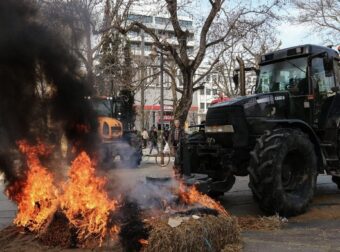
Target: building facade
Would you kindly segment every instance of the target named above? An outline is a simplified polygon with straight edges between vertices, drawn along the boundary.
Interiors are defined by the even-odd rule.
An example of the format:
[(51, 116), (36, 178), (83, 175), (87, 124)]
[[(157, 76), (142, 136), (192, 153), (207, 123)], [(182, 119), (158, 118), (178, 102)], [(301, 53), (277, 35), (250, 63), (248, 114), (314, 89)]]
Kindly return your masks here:
[[(137, 28), (127, 33), (131, 44), (131, 50), (134, 57), (139, 63), (146, 65), (135, 75), (134, 82), (141, 86), (136, 89), (135, 100), (137, 116), (136, 119), (136, 128), (140, 130), (143, 126), (141, 113), (142, 114), (144, 110), (144, 127), (148, 129), (153, 126), (160, 128), (160, 98), (161, 94), (160, 71), (160, 58), (154, 59), (151, 56), (153, 42), (153, 38), (142, 30)], [(166, 13), (156, 12), (156, 8), (151, 5), (147, 5), (151, 7), (148, 11), (140, 8), (134, 8), (131, 12), (128, 18), (130, 22), (135, 21), (141, 22), (145, 25), (161, 38), (171, 44), (176, 46), (178, 43), (171, 23), (169, 17)], [(169, 127), (174, 118), (173, 109), (173, 95), (171, 89), (171, 77), (163, 71), (164, 115), (164, 120), (165, 127)], [(195, 40), (194, 35), (193, 20), (191, 17), (181, 16), (179, 20), (181, 27), (189, 32), (188, 51), (189, 55), (194, 53)], [(197, 124), (197, 114), (198, 108), (196, 94), (193, 98), (193, 103), (188, 116), (187, 124)], [(177, 85), (180, 87), (180, 74), (174, 63), (164, 56), (164, 66), (172, 65), (175, 69), (173, 69), (176, 76)], [(177, 92), (177, 96), (179, 99), (181, 94)], [(142, 100), (144, 96), (144, 107)]]

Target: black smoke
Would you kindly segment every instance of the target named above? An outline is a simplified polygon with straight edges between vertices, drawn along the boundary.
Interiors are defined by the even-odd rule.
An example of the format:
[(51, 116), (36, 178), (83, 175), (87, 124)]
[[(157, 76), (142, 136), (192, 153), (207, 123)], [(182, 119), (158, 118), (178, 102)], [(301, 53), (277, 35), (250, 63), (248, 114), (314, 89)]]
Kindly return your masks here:
[[(12, 150), (16, 148), (16, 140), (25, 139), (33, 143), (37, 138), (43, 138), (40, 121), (49, 115), (53, 121), (58, 122), (63, 129), (68, 139), (80, 149), (84, 149), (91, 154), (94, 150), (97, 139), (96, 131), (97, 125), (95, 114), (83, 96), (91, 95), (90, 85), (85, 82), (79, 70), (79, 64), (73, 55), (62, 43), (60, 37), (39, 21), (39, 14), (32, 1), (20, 0), (6, 0), (0, 2), (0, 138), (0, 171), (4, 172), (7, 180), (12, 181), (16, 179), (16, 175), (13, 170), (13, 159)], [(43, 99), (39, 96), (38, 85), (42, 75), (45, 83), (51, 84), (50, 97)]]

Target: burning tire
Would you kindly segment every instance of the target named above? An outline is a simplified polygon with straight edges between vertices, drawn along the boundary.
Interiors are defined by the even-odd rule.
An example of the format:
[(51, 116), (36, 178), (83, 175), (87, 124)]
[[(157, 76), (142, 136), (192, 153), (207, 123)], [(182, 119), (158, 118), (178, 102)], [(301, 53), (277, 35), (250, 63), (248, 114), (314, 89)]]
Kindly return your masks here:
[(338, 187), (339, 190), (340, 188), (340, 177), (334, 176), (332, 176), (332, 180)]
[(257, 144), (251, 154), (250, 166), (248, 168), (250, 179), (249, 185), (262, 210), (269, 214), (278, 213), (283, 216), (294, 216), (303, 213), (312, 199), (316, 183), (317, 163), (314, 146), (306, 134), (297, 129), (278, 129), (271, 131), (267, 131), (264, 135), (257, 139)]

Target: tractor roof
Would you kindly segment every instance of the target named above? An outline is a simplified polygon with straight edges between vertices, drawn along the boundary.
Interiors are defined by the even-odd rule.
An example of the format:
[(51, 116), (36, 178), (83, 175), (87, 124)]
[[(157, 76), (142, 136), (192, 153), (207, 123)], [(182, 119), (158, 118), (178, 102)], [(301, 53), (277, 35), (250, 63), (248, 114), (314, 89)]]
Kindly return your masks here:
[(339, 58), (339, 56), (338, 52), (331, 48), (322, 46), (307, 44), (303, 45), (301, 45), (287, 48), (279, 50), (265, 54), (261, 57), (261, 63), (259, 64), (265, 64), (274, 61), (282, 59), (295, 57), (304, 56), (310, 55), (326, 51), (330, 57), (334, 57)]

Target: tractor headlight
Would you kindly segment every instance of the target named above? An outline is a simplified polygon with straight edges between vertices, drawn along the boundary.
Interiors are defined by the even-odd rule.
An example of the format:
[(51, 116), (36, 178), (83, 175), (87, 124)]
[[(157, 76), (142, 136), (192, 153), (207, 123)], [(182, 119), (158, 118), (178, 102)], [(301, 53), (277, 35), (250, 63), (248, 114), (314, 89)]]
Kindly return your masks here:
[(104, 122), (103, 127), (103, 134), (105, 135), (109, 135), (110, 131), (109, 133), (110, 129), (108, 123)]
[(217, 126), (205, 126), (205, 131), (208, 133), (234, 133), (234, 130), (233, 125), (219, 125)]

